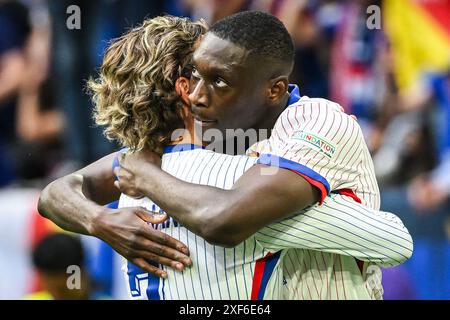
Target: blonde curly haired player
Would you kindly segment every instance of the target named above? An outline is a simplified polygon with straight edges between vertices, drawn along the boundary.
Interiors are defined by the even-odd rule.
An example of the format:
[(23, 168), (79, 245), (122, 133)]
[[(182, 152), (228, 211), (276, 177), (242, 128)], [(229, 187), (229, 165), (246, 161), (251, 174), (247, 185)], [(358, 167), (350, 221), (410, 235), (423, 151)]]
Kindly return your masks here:
[(105, 54), (98, 78), (89, 80), (88, 84), (94, 104), (94, 119), (97, 124), (105, 127), (104, 133), (108, 139), (115, 140), (132, 150), (141, 150), (145, 147), (155, 151), (161, 154), (164, 145), (170, 143), (171, 133), (176, 129), (184, 127), (185, 123), (191, 123), (183, 120), (189, 116), (186, 105), (180, 98), (179, 91), (175, 90), (176, 81), (181, 77), (189, 79), (191, 70), (191, 59), (196, 43), (207, 30), (207, 24), (202, 20), (194, 22), (188, 19), (170, 16), (162, 16), (144, 21), (141, 25), (128, 32), (119, 38), (112, 41)]

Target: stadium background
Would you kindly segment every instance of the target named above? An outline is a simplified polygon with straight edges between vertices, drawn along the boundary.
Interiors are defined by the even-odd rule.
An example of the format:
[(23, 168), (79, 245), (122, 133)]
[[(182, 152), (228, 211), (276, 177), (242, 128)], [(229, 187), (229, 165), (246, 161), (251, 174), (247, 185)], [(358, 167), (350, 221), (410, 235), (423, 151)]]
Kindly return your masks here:
[[(80, 1), (70, 0), (28, 0), (16, 1), (0, 0), (0, 299), (20, 299), (39, 288), (39, 281), (31, 264), (30, 253), (34, 245), (48, 233), (60, 230), (37, 214), (36, 205), (40, 189), (50, 181), (98, 158), (116, 148), (102, 136), (101, 129), (94, 126), (91, 117), (92, 107), (84, 89), (85, 81), (101, 63), (102, 54), (109, 40), (148, 17), (166, 13), (194, 18), (204, 17), (209, 23), (240, 10), (255, 9), (271, 12), (282, 20), (292, 35), (296, 46), (296, 63), (291, 82), (297, 83), (303, 95), (328, 98), (342, 104), (348, 112), (357, 116), (373, 156), (382, 195), (382, 209), (393, 212), (400, 216), (412, 234), (415, 246), (413, 257), (401, 266), (383, 270), (384, 299), (450, 299), (450, 0), (327, 1), (323, 0), (155, 0), (151, 1), (121, 0)], [(93, 238), (83, 237), (83, 244), (88, 256), (86, 269), (99, 285), (99, 297), (125, 298), (125, 291), (117, 257), (108, 246)], [(78, 5), (81, 15), (80, 29), (69, 29), (67, 23), (73, 11), (66, 11), (70, 5)], [(377, 8), (381, 8), (381, 29), (369, 29), (367, 19), (376, 19)], [(377, 21), (371, 20), (369, 25), (376, 25)]]

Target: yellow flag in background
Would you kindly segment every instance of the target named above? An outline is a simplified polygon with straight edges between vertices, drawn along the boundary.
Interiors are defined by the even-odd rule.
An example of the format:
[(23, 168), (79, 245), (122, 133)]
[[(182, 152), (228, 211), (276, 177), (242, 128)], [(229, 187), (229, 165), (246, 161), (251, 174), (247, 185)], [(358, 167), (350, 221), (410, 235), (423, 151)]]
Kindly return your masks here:
[(394, 62), (394, 70), (397, 83), (400, 92), (405, 91), (414, 86), (420, 79), (424, 72), (434, 72), (441, 73), (450, 70), (450, 0), (385, 0), (383, 3), (382, 19), (384, 20), (384, 29), (391, 43)]

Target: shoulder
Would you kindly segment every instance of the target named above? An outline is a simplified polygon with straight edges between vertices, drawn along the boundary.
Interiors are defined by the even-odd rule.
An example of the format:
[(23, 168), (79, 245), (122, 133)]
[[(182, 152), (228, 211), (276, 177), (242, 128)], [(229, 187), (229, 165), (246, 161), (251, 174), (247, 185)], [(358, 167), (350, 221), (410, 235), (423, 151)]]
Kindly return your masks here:
[(314, 132), (321, 132), (334, 135), (340, 132), (345, 132), (349, 131), (356, 132), (360, 132), (359, 124), (350, 115), (346, 114), (342, 106), (335, 102), (321, 98), (311, 98), (304, 96), (297, 102), (287, 107), (279, 117), (275, 126), (275, 130), (294, 133), (299, 130), (304, 130)]
[(323, 117), (331, 114), (336, 113), (342, 116), (346, 116), (348, 115), (344, 112), (344, 108), (339, 104), (335, 102), (322, 98), (312, 98), (304, 96), (297, 102), (288, 106), (284, 111), (281, 116), (285, 117), (289, 115), (291, 117), (296, 115), (302, 117), (308, 116), (313, 117)]

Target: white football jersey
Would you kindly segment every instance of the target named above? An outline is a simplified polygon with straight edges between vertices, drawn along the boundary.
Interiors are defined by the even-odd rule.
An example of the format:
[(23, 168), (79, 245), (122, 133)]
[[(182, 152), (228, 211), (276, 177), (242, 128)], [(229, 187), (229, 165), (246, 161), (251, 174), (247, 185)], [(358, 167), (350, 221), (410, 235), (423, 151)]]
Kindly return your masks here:
[[(404, 256), (410, 255), (412, 243), (408, 233), (397, 217), (386, 213), (378, 213), (355, 202), (346, 196), (333, 194), (327, 197), (322, 205), (315, 205), (290, 218), (271, 224), (234, 248), (228, 248), (212, 245), (171, 219), (162, 224), (152, 226), (185, 243), (189, 247), (193, 264), (191, 268), (181, 272), (161, 266), (168, 272), (168, 279), (161, 279), (146, 273), (130, 263), (125, 263), (124, 267), (131, 297), (138, 299), (274, 299), (294, 298), (286, 296), (287, 280), (283, 269), (287, 248), (302, 248), (312, 252), (319, 250), (325, 254), (348, 255), (351, 260), (359, 259), (385, 265), (394, 265), (404, 261)], [(247, 170), (257, 162), (258, 158), (220, 154), (189, 145), (180, 145), (176, 147), (166, 148), (167, 152), (162, 156), (162, 169), (178, 178), (188, 182), (213, 186), (229, 190), (238, 178)], [(152, 211), (160, 211), (159, 207), (148, 198), (134, 199), (122, 194), (118, 207), (142, 206)], [(360, 297), (370, 298), (361, 275), (354, 274), (352, 280)], [(296, 262), (292, 263), (303, 270), (303, 265), (297, 265)], [(374, 232), (369, 231), (374, 227), (379, 228)], [(324, 264), (332, 262), (324, 260)]]

